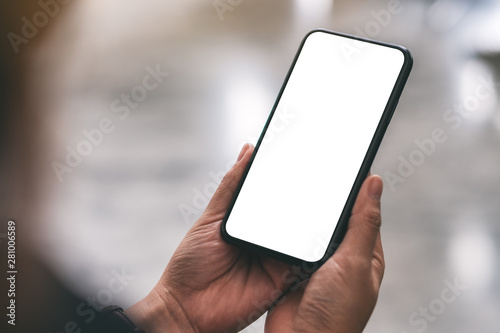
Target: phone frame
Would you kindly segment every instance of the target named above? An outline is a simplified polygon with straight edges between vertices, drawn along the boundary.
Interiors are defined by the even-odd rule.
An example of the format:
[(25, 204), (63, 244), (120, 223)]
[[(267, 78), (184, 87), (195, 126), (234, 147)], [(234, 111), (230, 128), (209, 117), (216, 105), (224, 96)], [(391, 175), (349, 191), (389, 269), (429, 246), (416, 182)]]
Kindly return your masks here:
[[(369, 173), (371, 165), (375, 157), (384, 135), (389, 124), (411, 70), (413, 63), (413, 59), (409, 50), (404, 47), (397, 45), (332, 31), (321, 29), (315, 29), (307, 34), (303, 39), (296, 53), (268, 118), (246, 168), (224, 217), (221, 227), (221, 233), (224, 240), (230, 244), (292, 264), (297, 265), (301, 265), (303, 269), (312, 272), (321, 266), (336, 250), (345, 235), (352, 208), (356, 199), (363, 182)], [(306, 261), (268, 248), (233, 237), (226, 231), (226, 223), (229, 217), (250, 169), (279, 103), (305, 43), (308, 37), (315, 32), (320, 32), (335, 35), (346, 38), (379, 45), (396, 49), (402, 52), (404, 56), (404, 63), (396, 80), (394, 86), (371, 141), (347, 199), (337, 224), (324, 255), (320, 260), (313, 262)]]

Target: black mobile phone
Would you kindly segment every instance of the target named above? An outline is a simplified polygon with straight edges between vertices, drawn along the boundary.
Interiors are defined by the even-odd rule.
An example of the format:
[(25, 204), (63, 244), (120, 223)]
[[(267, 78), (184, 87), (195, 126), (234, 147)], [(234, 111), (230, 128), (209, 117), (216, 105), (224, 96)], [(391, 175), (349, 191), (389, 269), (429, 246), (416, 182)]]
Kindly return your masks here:
[[(412, 66), (412, 56), (406, 48), (377, 41), (324, 30), (314, 30), (305, 37), (297, 53), (232, 201), (222, 223), (221, 231), (224, 239), (229, 243), (294, 264), (306, 264), (314, 269), (320, 266), (335, 250), (343, 239), (354, 202), (371, 165), (396, 106)], [(278, 124), (285, 114), (289, 121)]]

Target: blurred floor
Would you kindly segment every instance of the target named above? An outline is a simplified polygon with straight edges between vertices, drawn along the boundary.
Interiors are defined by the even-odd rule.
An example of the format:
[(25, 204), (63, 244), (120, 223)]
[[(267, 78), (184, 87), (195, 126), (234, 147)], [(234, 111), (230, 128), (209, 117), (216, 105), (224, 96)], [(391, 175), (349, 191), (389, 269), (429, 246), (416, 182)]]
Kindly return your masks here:
[[(74, 3), (33, 62), (32, 99), (46, 119), (47, 138), (41, 150), (40, 180), (45, 194), (38, 208), (39, 224), (35, 231), (41, 251), (55, 272), (85, 299), (104, 287), (113, 269), (123, 269), (135, 277), (123, 293), (113, 295), (113, 302), (129, 306), (146, 294), (156, 282), (178, 243), (202, 210), (221, 176), (235, 159), (242, 143), (257, 139), (300, 42), (306, 32), (318, 27), (355, 34), (366, 33), (375, 38), (409, 47), (415, 58), (414, 69), (373, 166), (373, 172), (382, 175), (386, 184), (383, 202), (383, 239), (387, 264), (380, 300), (365, 332), (499, 332), (500, 322), (496, 314), (500, 306), (499, 244), (500, 122), (497, 85), (483, 84), (489, 80), (498, 80), (500, 48), (499, 11), (495, 1), (349, 1), (307, 0), (284, 1), (244, 0), (221, 13), (214, 5), (225, 1), (158, 1), (89, 0)], [(50, 165), (54, 160), (63, 163), (68, 151), (77, 147), (106, 118), (112, 129), (102, 136), (71, 172), (62, 173), (60, 183)], [(150, 90), (138, 88), (154, 70), (169, 74), (157, 77), (158, 86)], [(446, 140), (421, 149), (418, 142), (428, 142), (436, 128), (446, 135)], [(261, 332), (263, 327), (260, 320), (246, 331)], [(119, 101), (124, 94), (138, 97), (128, 103)], [(467, 285), (466, 290), (452, 289), (449, 284)], [(416, 162), (405, 170), (402, 161)], [(381, 10), (393, 14), (382, 18)], [(478, 88), (484, 98), (476, 98)]]

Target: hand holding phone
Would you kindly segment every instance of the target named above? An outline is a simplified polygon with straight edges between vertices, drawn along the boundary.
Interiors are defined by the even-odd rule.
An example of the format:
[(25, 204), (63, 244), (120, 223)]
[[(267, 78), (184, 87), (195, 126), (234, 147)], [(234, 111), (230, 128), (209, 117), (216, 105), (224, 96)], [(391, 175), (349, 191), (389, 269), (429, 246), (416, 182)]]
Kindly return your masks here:
[(266, 321), (266, 332), (305, 332), (312, 331), (316, 333), (327, 332), (362, 332), (375, 306), (385, 267), (380, 232), (381, 221), (380, 210), (380, 199), (382, 192), (382, 179), (377, 176), (369, 176), (364, 182), (355, 203), (349, 223), (349, 228), (343, 241), (338, 250), (307, 280), (303, 281), (291, 288), (268, 313)]
[(266, 330), (285, 332), (310, 331), (313, 327), (315, 332), (359, 332), (366, 323), (375, 304), (384, 268), (383, 254), (380, 239), (380, 209), (381, 179), (373, 175), (366, 179), (356, 200), (346, 237), (333, 257), (311, 276), (306, 285), (300, 281), (308, 277), (300, 268), (233, 246), (222, 240), (220, 229), (222, 219), (254, 150), (250, 145), (244, 145), (236, 163), (224, 177), (203, 214), (188, 232), (174, 253), (160, 280), (146, 298), (127, 310), (127, 315), (140, 327), (148, 332), (192, 331), (209, 332), (230, 332), (239, 331), (273, 307), (266, 321)]

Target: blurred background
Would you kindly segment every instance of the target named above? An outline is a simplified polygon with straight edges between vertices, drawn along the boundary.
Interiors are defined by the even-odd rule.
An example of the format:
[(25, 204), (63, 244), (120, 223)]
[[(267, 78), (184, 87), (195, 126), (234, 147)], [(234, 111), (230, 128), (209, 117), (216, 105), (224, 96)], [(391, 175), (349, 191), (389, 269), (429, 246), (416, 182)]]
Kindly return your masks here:
[[(3, 51), (10, 57), (23, 62), (22, 99), (27, 106), (22, 118), (8, 122), (17, 111), (14, 103), (2, 113), (7, 133), (21, 133), (3, 161), (5, 183), (3, 220), (14, 218), (34, 247), (30, 249), (58, 281), (81, 298), (95, 297), (117, 270), (132, 277), (122, 292), (112, 294), (112, 303), (128, 307), (146, 295), (157, 282), (175, 248), (203, 210), (221, 178), (235, 160), (243, 142), (256, 142), (303, 36), (312, 29), (323, 28), (404, 45), (414, 54), (414, 68), (371, 170), (384, 178), (382, 234), (387, 266), (378, 303), (365, 332), (499, 332), (500, 295), (500, 153), (500, 109), (498, 100), (500, 64), (500, 1), (439, 0), (376, 0), (368, 1), (326, 0), (162, 0), (79, 0), (50, 9), (37, 4), (9, 16), (12, 31), (22, 39), (9, 34)], [(6, 160), (28, 141), (34, 143), (24, 150), (22, 167), (12, 167)], [(262, 317), (245, 332), (263, 332)], [(29, 38), (30, 29), (23, 16), (40, 32)], [(12, 83), (6, 82), (2, 92), (8, 96)], [(12, 186), (25, 187), (18, 196)]]

